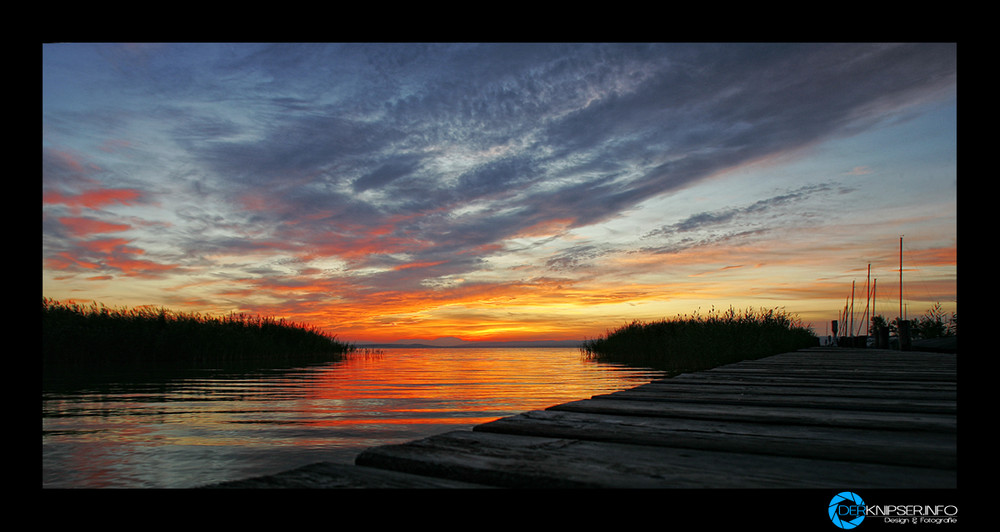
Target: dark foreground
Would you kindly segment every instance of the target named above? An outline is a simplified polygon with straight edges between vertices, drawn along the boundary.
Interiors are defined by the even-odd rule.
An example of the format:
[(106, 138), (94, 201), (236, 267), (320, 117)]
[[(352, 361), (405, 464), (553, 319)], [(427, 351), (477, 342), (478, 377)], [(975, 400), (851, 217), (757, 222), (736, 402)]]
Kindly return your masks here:
[(366, 449), (353, 464), (318, 463), (280, 474), (211, 486), (217, 488), (836, 488), (957, 488), (957, 354), (904, 351), (812, 348), (672, 377), (628, 390), (559, 405), (412, 442)]

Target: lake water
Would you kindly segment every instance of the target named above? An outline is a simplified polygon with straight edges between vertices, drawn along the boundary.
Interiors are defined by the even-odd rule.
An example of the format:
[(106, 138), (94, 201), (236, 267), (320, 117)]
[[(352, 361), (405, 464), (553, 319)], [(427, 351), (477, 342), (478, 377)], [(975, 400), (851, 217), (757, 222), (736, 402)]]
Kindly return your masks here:
[(599, 363), (584, 359), (576, 348), (429, 349), (385, 349), (381, 356), (361, 356), (342, 361), (300, 367), (245, 371), (200, 370), (168, 375), (45, 379), (42, 401), (42, 488), (186, 488), (280, 472), (319, 461), (352, 463), (356, 455), (368, 447), (409, 441), (456, 429), (464, 429), (502, 417), (636, 386), (664, 376), (663, 372)]

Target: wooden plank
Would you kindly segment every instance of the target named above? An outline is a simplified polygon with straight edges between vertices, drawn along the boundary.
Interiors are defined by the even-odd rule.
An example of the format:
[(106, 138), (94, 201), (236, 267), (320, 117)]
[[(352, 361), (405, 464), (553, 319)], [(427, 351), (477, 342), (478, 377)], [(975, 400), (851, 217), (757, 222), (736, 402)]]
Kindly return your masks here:
[(875, 388), (887, 390), (914, 391), (948, 391), (957, 394), (957, 382), (918, 381), (866, 379), (862, 380), (845, 378), (827, 377), (820, 375), (810, 376), (806, 375), (792, 376), (785, 376), (777, 372), (772, 373), (751, 375), (745, 374), (728, 375), (724, 374), (709, 374), (693, 373), (683, 374), (667, 379), (656, 380), (648, 384), (664, 384), (668, 383), (714, 385), (749, 385), (753, 384), (779, 386), (826, 386), (849, 390), (856, 388)]
[(733, 363), (748, 365), (781, 363), (793, 360), (799, 361), (808, 360), (823, 364), (859, 363), (869, 367), (880, 364), (894, 364), (903, 365), (932, 364), (936, 366), (950, 364), (955, 365), (958, 360), (957, 354), (910, 351), (906, 352), (885, 350), (865, 349), (835, 349), (809, 348), (756, 359), (747, 359)]
[(759, 454), (791, 456), (950, 469), (956, 467), (956, 437), (954, 433), (912, 431), (908, 432), (807, 425), (789, 425), (696, 419), (611, 415), (549, 410), (524, 413), (477, 426), (473, 430), (530, 436), (564, 438)]
[(673, 394), (696, 394), (709, 392), (722, 393), (755, 394), (779, 394), (787, 396), (828, 396), (870, 398), (881, 398), (892, 397), (902, 399), (933, 400), (956, 402), (958, 392), (954, 389), (942, 389), (935, 387), (916, 389), (865, 385), (845, 386), (836, 386), (829, 384), (794, 382), (775, 383), (767, 382), (726, 381), (722, 382), (708, 381), (693, 382), (689, 380), (664, 380), (654, 382), (612, 394), (626, 396), (641, 394), (656, 394), (666, 396)]
[(811, 353), (807, 350), (754, 360), (743, 361), (699, 372), (702, 377), (711, 378), (721, 375), (735, 375), (758, 376), (778, 374), (788, 376), (817, 376), (867, 380), (891, 380), (955, 382), (957, 378), (957, 359), (955, 355), (938, 355), (922, 353), (910, 354), (897, 358), (880, 356), (874, 353), (859, 353), (855, 351), (840, 353)]
[(956, 432), (957, 423), (955, 415), (939, 414), (884, 412), (792, 407), (772, 408), (765, 405), (628, 400), (615, 398), (596, 398), (555, 405), (546, 410), (552, 410), (629, 415), (741, 421), (765, 423), (773, 423), (894, 430), (920, 430), (944, 432)]
[(748, 377), (772, 375), (778, 373), (787, 376), (800, 376), (807, 377), (812, 376), (835, 377), (852, 380), (869, 380), (947, 382), (957, 382), (955, 371), (888, 369), (877, 371), (859, 369), (837, 368), (828, 368), (824, 369), (795, 366), (791, 366), (780, 369), (772, 368), (748, 367), (726, 367), (712, 369), (705, 372), (705, 377), (730, 376), (737, 376)]
[(894, 412), (932, 413), (955, 414), (957, 410), (956, 400), (927, 400), (898, 398), (890, 396), (880, 398), (862, 397), (841, 397), (790, 395), (775, 393), (742, 394), (738, 392), (726, 391), (695, 393), (671, 393), (652, 391), (628, 390), (605, 395), (596, 395), (593, 399), (618, 399), (641, 400), (661, 402), (693, 402), (738, 405), (759, 405), (777, 408), (784, 407), (818, 408)]
[(816, 351), (809, 349), (804, 349), (756, 359), (747, 359), (733, 363), (732, 365), (758, 365), (779, 364), (791, 361), (808, 361), (823, 365), (840, 365), (853, 364), (866, 367), (875, 367), (881, 365), (895, 365), (913, 367), (924, 365), (940, 366), (945, 365), (955, 365), (958, 359), (956, 354), (945, 354), (910, 352), (906, 353), (869, 350)]
[(781, 361), (792, 357), (801, 358), (811, 358), (822, 361), (861, 360), (868, 362), (891, 361), (922, 361), (945, 362), (957, 360), (957, 353), (949, 353), (914, 350), (906, 351), (866, 348), (816, 347), (812, 347), (756, 359), (748, 359), (740, 362), (754, 362), (764, 360)]
[(766, 405), (776, 407), (814, 408), (896, 412), (953, 414), (957, 413), (957, 388), (954, 355), (852, 351), (814, 352), (806, 350), (755, 360), (740, 362), (713, 369), (660, 380), (628, 390), (593, 397), (597, 399), (613, 399), (713, 403), (735, 405)]
[(875, 378), (884, 373), (889, 372), (899, 373), (906, 377), (924, 374), (932, 375), (943, 374), (955, 375), (956, 369), (955, 365), (929, 364), (925, 362), (914, 362), (906, 364), (867, 364), (862, 361), (847, 363), (832, 363), (828, 361), (817, 361), (806, 359), (798, 360), (772, 361), (755, 361), (751, 363), (737, 363), (704, 370), (709, 374), (742, 371), (758, 371), (793, 370), (806, 372), (827, 373), (833, 372), (847, 374), (853, 376), (869, 376)]
[(533, 437), (477, 431), (455, 431), (404, 444), (377, 447), (362, 452), (355, 462), (360, 465), (466, 482), (513, 488), (839, 488), (846, 485), (855, 488), (953, 488), (956, 484), (954, 472), (937, 469), (748, 454), (555, 438)]

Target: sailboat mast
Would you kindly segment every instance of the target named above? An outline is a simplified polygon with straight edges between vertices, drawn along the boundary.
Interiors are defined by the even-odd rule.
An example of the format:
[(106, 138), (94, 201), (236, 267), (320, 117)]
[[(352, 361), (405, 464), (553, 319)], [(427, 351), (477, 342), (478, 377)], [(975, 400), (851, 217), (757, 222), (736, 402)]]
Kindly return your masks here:
[(849, 323), (848, 318), (849, 300), (849, 296), (845, 298), (845, 303), (841, 317), (841, 321), (843, 325), (842, 331), (845, 331), (844, 336), (849, 336)]
[[(866, 283), (866, 304), (865, 311), (862, 318), (862, 323), (858, 325), (860, 330), (869, 319), (870, 321), (869, 311), (871, 299), (871, 291), (870, 284), (871, 280), (870, 273), (870, 262), (868, 265)], [(867, 334), (867, 331), (864, 333)]]
[(902, 261), (903, 257), (902, 253), (903, 247), (903, 236), (901, 236), (899, 243), (899, 319), (902, 320), (904, 319), (903, 308), (903, 291), (902, 278), (903, 270)]
[(855, 286), (855, 281), (852, 280), (852, 288), (850, 304), (850, 323), (849, 330), (851, 335), (855, 335), (854, 324), (854, 308)]

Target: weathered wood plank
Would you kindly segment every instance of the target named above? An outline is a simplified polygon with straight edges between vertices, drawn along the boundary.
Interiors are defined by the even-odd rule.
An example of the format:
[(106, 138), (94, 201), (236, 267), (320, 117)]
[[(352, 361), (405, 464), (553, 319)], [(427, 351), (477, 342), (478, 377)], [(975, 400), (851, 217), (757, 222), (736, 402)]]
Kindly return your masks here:
[(630, 400), (615, 398), (608, 397), (574, 401), (550, 407), (546, 410), (555, 410), (645, 416), (676, 417), (741, 421), (767, 423), (797, 424), (836, 427), (848, 427), (891, 430), (922, 430), (944, 432), (955, 432), (957, 427), (956, 415), (865, 411), (850, 411), (839, 409), (829, 409), (790, 407), (772, 408), (766, 405), (732, 404)]
[(660, 380), (628, 390), (597, 396), (593, 399), (612, 399), (710, 403), (734, 405), (757, 405), (783, 408), (792, 407), (894, 412), (955, 414), (957, 410), (957, 388), (954, 355), (911, 353), (900, 355), (889, 352), (840, 351), (830, 352), (799, 351), (762, 359), (740, 362), (713, 369)]
[(762, 358), (745, 360), (729, 364), (723, 367), (771, 367), (790, 364), (795, 365), (808, 364), (817, 367), (833, 367), (867, 369), (894, 367), (916, 370), (951, 368), (957, 367), (958, 359), (957, 354), (951, 354), (866, 350), (835, 350), (825, 351), (813, 349), (806, 349)]
[(888, 380), (868, 379), (861, 380), (844, 378), (828, 377), (820, 375), (810, 376), (803, 375), (795, 376), (786, 376), (775, 372), (755, 375), (745, 374), (732, 375), (716, 374), (686, 373), (667, 379), (653, 381), (649, 384), (677, 383), (682, 384), (718, 385), (746, 385), (803, 386), (803, 385), (836, 387), (841, 389), (868, 388), (875, 388), (887, 390), (914, 391), (940, 391), (957, 392), (957, 382)]
[(765, 393), (749, 394), (727, 391), (696, 393), (669, 393), (662, 391), (651, 391), (629, 390), (611, 394), (594, 396), (593, 399), (622, 399), (664, 402), (695, 402), (740, 405), (764, 405), (776, 408), (784, 407), (817, 408), (895, 412), (932, 413), (954, 414), (958, 408), (955, 400), (927, 400), (900, 398), (892, 396), (879, 398), (863, 397), (838, 397), (795, 395), (786, 395), (779, 393)]
[(749, 359), (740, 362), (753, 362), (766, 359), (783, 360), (792, 357), (812, 357), (818, 360), (845, 360), (854, 359), (868, 361), (890, 361), (899, 360), (908, 361), (912, 360), (919, 361), (955, 361), (958, 353), (951, 353), (914, 350), (904, 351), (885, 349), (862, 348), (822, 347), (812, 347), (756, 359)]
[(479, 425), (473, 430), (530, 436), (550, 437), (748, 453), (952, 469), (956, 466), (956, 435), (940, 432), (896, 431), (803, 425), (787, 425), (698, 419), (647, 417), (546, 410), (529, 412)]
[(846, 386), (836, 386), (828, 384), (793, 382), (776, 383), (766, 382), (762, 383), (734, 381), (717, 382), (711, 381), (691, 382), (691, 380), (662, 380), (639, 386), (626, 391), (616, 392), (610, 395), (658, 394), (665, 396), (678, 393), (693, 394), (710, 392), (719, 393), (754, 394), (779, 394), (787, 396), (804, 396), (874, 398), (887, 398), (948, 401), (954, 403), (957, 399), (956, 389), (942, 389), (935, 387), (927, 387), (920, 389), (915, 389), (866, 385)]
[(956, 382), (957, 378), (954, 371), (918, 370), (897, 370), (887, 369), (875, 371), (868, 369), (846, 369), (828, 368), (824, 369), (790, 366), (782, 369), (754, 367), (727, 367), (706, 370), (706, 377), (714, 377), (723, 375), (748, 377), (772, 375), (778, 373), (788, 376), (798, 376), (807, 377), (812, 376), (835, 377), (853, 380), (870, 380), (911, 381), (918, 382), (927, 381)]
[(404, 444), (375, 447), (358, 455), (356, 464), (466, 482), (512, 488), (837, 488), (847, 485), (860, 488), (954, 488), (956, 483), (954, 472), (936, 469), (747, 454), (555, 438), (532, 437), (476, 431), (455, 431)]
[(701, 371), (706, 372), (722, 373), (727, 371), (748, 370), (797, 369), (816, 371), (828, 371), (851, 372), (851, 374), (861, 374), (870, 373), (874, 375), (880, 372), (886, 371), (924, 373), (952, 373), (958, 368), (955, 362), (937, 363), (916, 360), (910, 361), (869, 363), (862, 359), (837, 361), (806, 358), (789, 358), (771, 361), (764, 359), (739, 362)]
[(806, 350), (753, 360), (743, 361), (696, 373), (701, 377), (710, 378), (722, 375), (764, 376), (778, 374), (788, 376), (822, 376), (828, 378), (890, 380), (955, 382), (957, 377), (957, 356), (922, 353), (911, 353), (903, 355), (893, 355), (889, 352), (860, 352), (854, 351), (832, 352), (811, 352)]
[(884, 364), (932, 364), (937, 365), (955, 363), (958, 359), (956, 353), (943, 353), (912, 351), (878, 350), (874, 349), (814, 348), (801, 349), (761, 358), (740, 361), (733, 364), (781, 363), (790, 360), (809, 360), (825, 364), (834, 364), (848, 362), (861, 363), (865, 365)]

